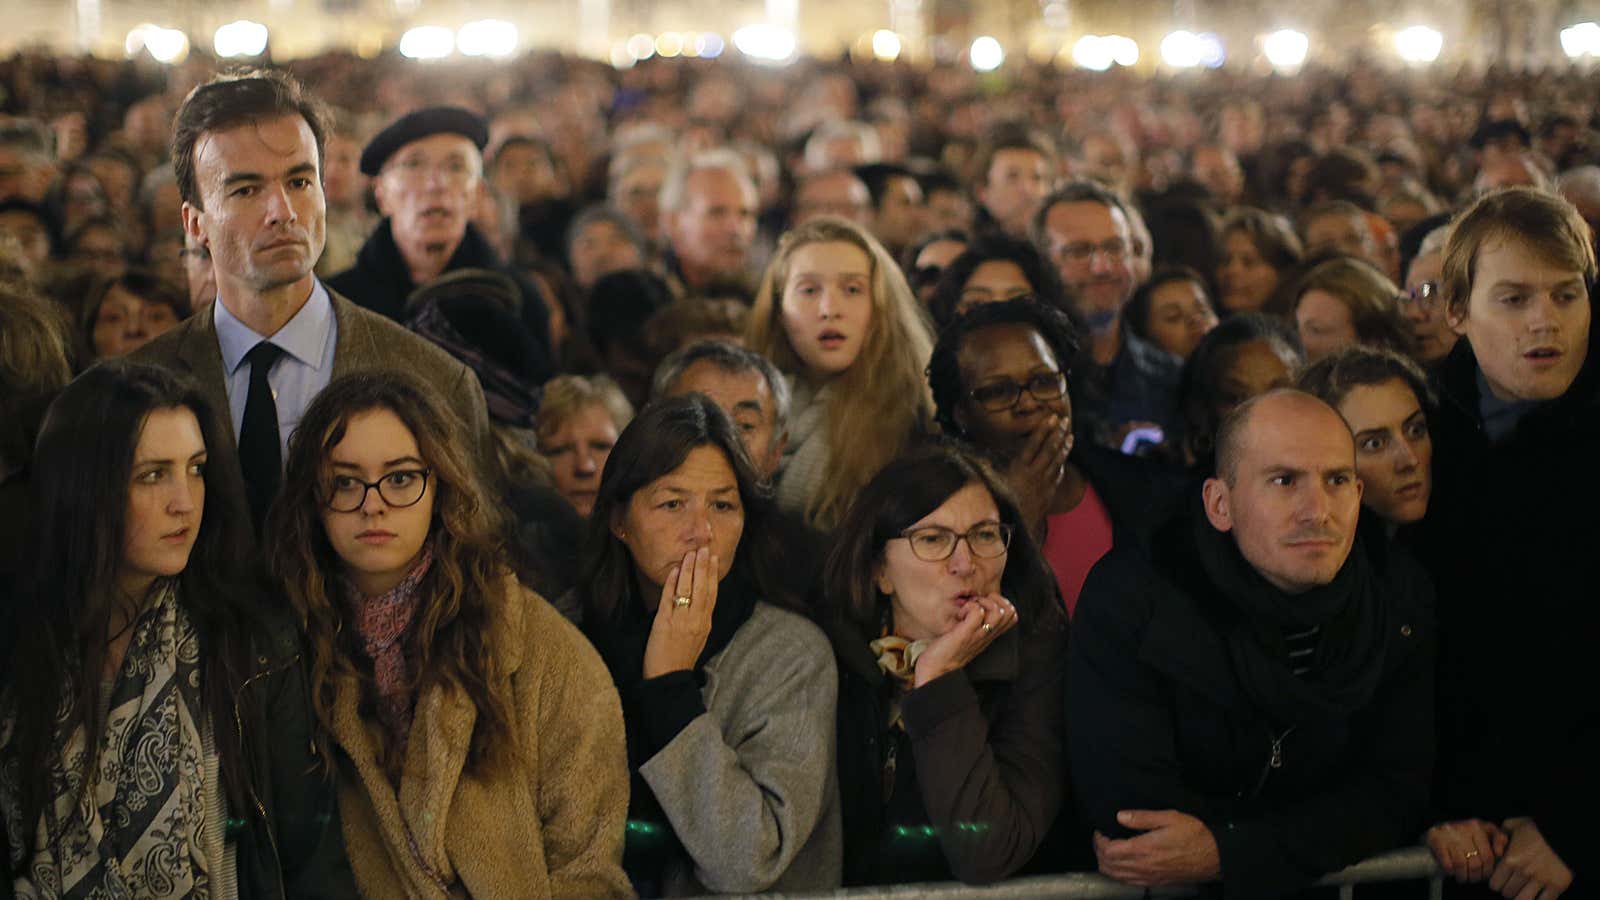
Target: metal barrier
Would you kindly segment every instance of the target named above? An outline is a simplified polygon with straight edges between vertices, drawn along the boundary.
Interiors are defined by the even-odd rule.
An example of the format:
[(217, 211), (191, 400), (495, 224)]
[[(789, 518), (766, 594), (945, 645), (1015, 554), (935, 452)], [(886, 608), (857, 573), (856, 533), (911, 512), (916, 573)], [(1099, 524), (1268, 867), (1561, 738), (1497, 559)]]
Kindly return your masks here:
[[(1060, 875), (1019, 878), (985, 886), (972, 886), (949, 882), (845, 889), (828, 892), (763, 895), (801, 900), (808, 898), (847, 898), (851, 900), (904, 900), (915, 897), (919, 900), (978, 900), (984, 898), (1011, 900), (1142, 900), (1148, 898), (1191, 897), (1198, 893), (1192, 888), (1145, 889), (1124, 884), (1096, 874), (1073, 873)], [(1427, 848), (1418, 847), (1394, 851), (1369, 859), (1323, 878), (1317, 884), (1338, 888), (1341, 900), (1351, 900), (1356, 884), (1427, 879), (1431, 900), (1441, 900), (1444, 878)]]

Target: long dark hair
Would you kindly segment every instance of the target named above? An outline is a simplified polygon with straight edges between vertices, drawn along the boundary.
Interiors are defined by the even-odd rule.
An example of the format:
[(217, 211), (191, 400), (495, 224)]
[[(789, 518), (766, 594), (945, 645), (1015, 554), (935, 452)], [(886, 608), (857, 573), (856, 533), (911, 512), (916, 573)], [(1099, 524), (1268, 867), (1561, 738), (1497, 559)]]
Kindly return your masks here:
[[(447, 684), (467, 696), (478, 710), (466, 761), (471, 772), (482, 773), (516, 758), (509, 683), (490, 651), (493, 621), (490, 598), (503, 590), (509, 574), (500, 509), (485, 488), (475, 451), (466, 443), (466, 426), (431, 389), (410, 375), (387, 371), (350, 374), (335, 380), (309, 405), (290, 442), (283, 491), (270, 510), (266, 530), (269, 569), (286, 594), (308, 638), (312, 705), (325, 733), (331, 729), (336, 676), (355, 677), (365, 697), (375, 696), (375, 678), (361, 659), (338, 577), (343, 565), (326, 535), (322, 519), (330, 476), (328, 454), (343, 439), (352, 416), (381, 409), (394, 414), (412, 434), (431, 473), (426, 488), (435, 495), (430, 533), (435, 561), (419, 587), (420, 602), (406, 650), (417, 661), (419, 685)], [(402, 747), (380, 734), (380, 757), (387, 767), (399, 763)], [(331, 748), (318, 746), (326, 759)]]
[(769, 524), (773, 510), (770, 491), (756, 472), (730, 420), (720, 407), (702, 394), (692, 393), (651, 402), (623, 431), (607, 459), (585, 536), (577, 592), (585, 614), (585, 628), (602, 628), (619, 612), (640, 609), (639, 587), (630, 550), (613, 532), (612, 523), (622, 515), (636, 492), (681, 466), (692, 450), (709, 445), (723, 452), (734, 472), (744, 513), (744, 528), (729, 575), (746, 577), (764, 601), (799, 610), (801, 601), (778, 574), (779, 550), (776, 534)]
[(875, 572), (887, 544), (969, 484), (981, 484), (994, 498), (1002, 523), (1010, 526), (1012, 535), (1001, 585), (1002, 594), (1015, 605), (1024, 631), (1057, 630), (1065, 625), (1061, 607), (1055, 600), (1056, 585), (1008, 487), (981, 458), (948, 440), (931, 442), (893, 461), (876, 475), (856, 500), (836, 533), (824, 569), (823, 595), (829, 605), (824, 614), (832, 621), (846, 625), (863, 635), (877, 636), (889, 599), (877, 590)]
[[(44, 803), (42, 774), (60, 751), (54, 740), (58, 712), (66, 702), (68, 727), (85, 726), (90, 749), (98, 747), (105, 731), (101, 677), (106, 664), (108, 625), (122, 604), (117, 578), (124, 547), (129, 490), (137, 444), (150, 412), (185, 407), (195, 415), (209, 453), (226, 453), (222, 427), (197, 385), (162, 369), (118, 359), (96, 364), (67, 386), (49, 407), (36, 445), (30, 481), (36, 518), (30, 535), (31, 570), (23, 577), (15, 604), (18, 635), (7, 679), (17, 718), (10, 753), (20, 762), (24, 836), (31, 847)], [(200, 636), (204, 701), (216, 733), (221, 772), (231, 809), (246, 808), (243, 715), (234, 716), (232, 693), (250, 667), (249, 636), (254, 629), (255, 610), (267, 602), (258, 581), (244, 581), (246, 511), (219, 482), (220, 465), (204, 469), (205, 498), (197, 537), (185, 569), (175, 577), (179, 601)], [(79, 764), (79, 794), (93, 790), (93, 749)]]

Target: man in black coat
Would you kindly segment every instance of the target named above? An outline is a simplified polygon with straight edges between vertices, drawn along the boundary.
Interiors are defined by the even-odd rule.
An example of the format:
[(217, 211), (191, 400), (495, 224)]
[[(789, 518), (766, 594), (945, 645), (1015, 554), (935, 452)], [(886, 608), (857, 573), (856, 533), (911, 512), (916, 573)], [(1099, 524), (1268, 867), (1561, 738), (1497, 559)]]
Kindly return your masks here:
[(1595, 333), (1589, 292), (1597, 273), (1588, 227), (1569, 203), (1544, 191), (1516, 188), (1484, 196), (1457, 220), (1446, 247), (1441, 285), (1447, 322), (1463, 337), (1438, 372), (1441, 402), (1434, 424), (1435, 490), (1415, 547), (1440, 589), (1440, 755), (1436, 796), (1440, 825), (1429, 832), (1429, 842), (1442, 866), (1465, 881), (1480, 882), (1505, 897), (1600, 897), (1600, 851), (1592, 818), (1600, 804), (1600, 702), (1594, 693), (1593, 653), (1600, 630), (1600, 607), (1595, 603), (1600, 532), (1600, 369), (1590, 349)]
[(401, 322), (405, 320), (405, 301), (415, 289), (450, 271), (468, 268), (500, 271), (515, 279), (520, 290), (520, 317), (538, 346), (537, 381), (542, 382), (555, 373), (549, 328), (549, 311), (539, 287), (509, 268), (470, 220), (481, 186), (483, 167), (481, 152), (488, 140), (487, 123), (471, 111), (453, 107), (431, 107), (405, 115), (376, 135), (363, 151), (359, 164), (362, 173), (373, 177), (376, 200), (385, 218), (359, 251), (355, 266), (328, 279), (329, 287), (367, 309)]
[(1247, 402), (1225, 420), (1218, 436), (1218, 471), (1204, 483), (1200, 504), (1157, 534), (1148, 556), (1120, 544), (1091, 571), (1077, 607), (1068, 674), (1068, 742), (1074, 790), (1090, 825), (1101, 873), (1145, 887), (1221, 880), (1225, 897), (1254, 898), (1283, 895), (1361, 858), (1414, 840), (1424, 819), (1433, 751), (1430, 713), (1433, 708), (1431, 590), (1421, 570), (1389, 555), (1384, 541), (1356, 535), (1362, 489), (1354, 469), (1354, 439), (1335, 411), (1308, 394), (1280, 389)]

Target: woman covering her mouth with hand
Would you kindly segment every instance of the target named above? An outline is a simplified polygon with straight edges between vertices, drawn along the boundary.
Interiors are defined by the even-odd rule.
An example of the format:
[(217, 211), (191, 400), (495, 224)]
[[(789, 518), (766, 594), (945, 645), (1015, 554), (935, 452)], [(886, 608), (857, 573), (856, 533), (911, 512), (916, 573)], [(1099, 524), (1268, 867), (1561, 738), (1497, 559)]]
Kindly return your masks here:
[(839, 769), (845, 836), (845, 883), (860, 884), (959, 880), (986, 884), (1012, 875), (1033, 857), (1055, 820), (1064, 798), (1062, 669), (1065, 656), (1065, 625), (1052, 582), (1010, 492), (985, 464), (962, 450), (941, 446), (913, 451), (882, 470), (863, 491), (839, 529), (825, 569), (826, 619), (840, 668)]
[(337, 762), (345, 840), (358, 885), (366, 897), (609, 897), (629, 894), (620, 862), (627, 789), (620, 707), (598, 656), (571, 623), (510, 573), (495, 507), (465, 441), (465, 427), (430, 389), (400, 372), (371, 372), (336, 378), (310, 405), (291, 438), (283, 491), (271, 509), (267, 526), (269, 564), (300, 619), (310, 645), (311, 700), (324, 731), (318, 748)]

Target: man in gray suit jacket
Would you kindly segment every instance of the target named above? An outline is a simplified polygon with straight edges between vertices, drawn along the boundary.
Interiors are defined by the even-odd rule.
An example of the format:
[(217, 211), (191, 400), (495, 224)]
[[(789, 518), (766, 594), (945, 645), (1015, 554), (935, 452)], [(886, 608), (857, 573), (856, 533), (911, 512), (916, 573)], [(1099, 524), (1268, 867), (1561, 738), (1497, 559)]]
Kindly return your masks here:
[(325, 203), (321, 183), (321, 164), (327, 127), (323, 108), (289, 76), (268, 70), (216, 78), (190, 92), (176, 116), (172, 155), (182, 198), (185, 231), (211, 254), (217, 286), (217, 302), (140, 350), (138, 358), (190, 375), (204, 388), (218, 414), (229, 413), (231, 445), (212, 449), (213, 464), (222, 463), (222, 486), (247, 498), (258, 527), (277, 488), (288, 437), (313, 398), (335, 377), (367, 369), (405, 370), (431, 385), (467, 425), (484, 456), (491, 445), (485, 400), (475, 375), (439, 348), (326, 289), (312, 273), (325, 239)]

